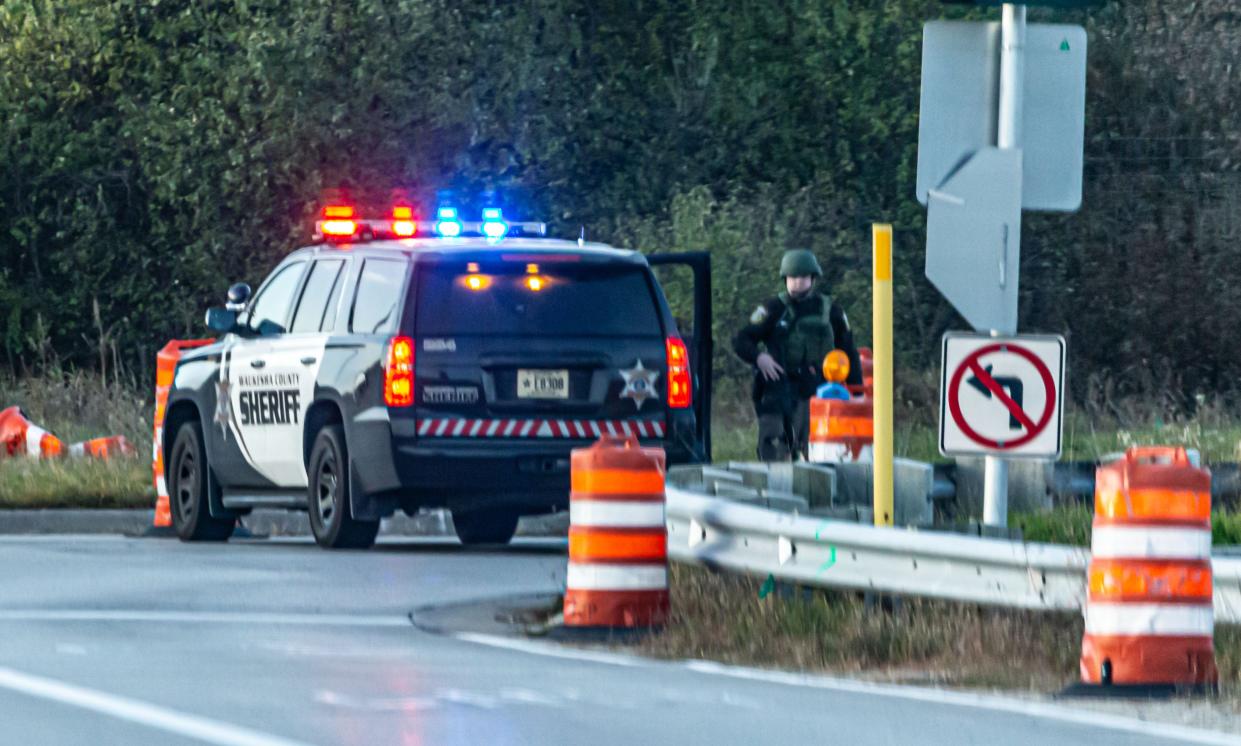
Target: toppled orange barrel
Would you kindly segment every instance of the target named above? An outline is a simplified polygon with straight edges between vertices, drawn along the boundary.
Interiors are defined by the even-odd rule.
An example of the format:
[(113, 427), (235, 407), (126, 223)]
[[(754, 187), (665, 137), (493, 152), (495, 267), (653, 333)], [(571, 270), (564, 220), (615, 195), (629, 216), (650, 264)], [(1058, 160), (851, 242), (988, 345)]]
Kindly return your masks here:
[(123, 435), (117, 435), (91, 439), (69, 445), (65, 451), (68, 456), (75, 457), (89, 457), (107, 460), (114, 456), (133, 456), (136, 450)]
[(874, 440), (873, 403), (869, 398), (845, 400), (812, 398), (810, 402), (810, 431), (808, 449), (809, 461), (817, 463), (837, 463), (862, 460), (867, 460)]
[(600, 627), (631, 628), (661, 625), (666, 620), (669, 609), (665, 507), (665, 454), (662, 448), (642, 448), (636, 435), (627, 438), (606, 437), (587, 448), (574, 449), (571, 458), (571, 480), (568, 572), (564, 605), (564, 624), (568, 627)]
[(63, 450), (63, 444), (57, 437), (31, 422), (17, 405), (0, 411), (0, 439), (5, 455), (12, 456), (24, 455), (39, 458), (46, 458), (60, 456)]
[(156, 497), (155, 515), (153, 526), (163, 528), (172, 526), (169, 496), (164, 476), (165, 472), (162, 451), (162, 436), (168, 398), (174, 379), (176, 365), (185, 350), (208, 345), (214, 343), (215, 339), (200, 339), (196, 340), (170, 340), (157, 354), (153, 448), (153, 474)]
[(1121, 460), (1097, 468), (1095, 513), (1080, 671), (1083, 683), (1105, 685), (1214, 686), (1218, 677), (1213, 650), (1213, 610), (1210, 473), (1193, 465), (1183, 447), (1132, 447)]

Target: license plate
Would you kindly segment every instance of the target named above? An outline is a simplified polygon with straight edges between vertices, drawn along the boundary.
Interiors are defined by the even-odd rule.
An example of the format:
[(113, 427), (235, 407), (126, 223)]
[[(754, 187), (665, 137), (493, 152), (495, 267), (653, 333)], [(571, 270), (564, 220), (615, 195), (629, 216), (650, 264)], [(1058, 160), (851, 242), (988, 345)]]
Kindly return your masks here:
[(567, 370), (542, 370), (521, 369), (517, 370), (517, 398), (538, 399), (567, 399), (569, 395), (569, 375)]

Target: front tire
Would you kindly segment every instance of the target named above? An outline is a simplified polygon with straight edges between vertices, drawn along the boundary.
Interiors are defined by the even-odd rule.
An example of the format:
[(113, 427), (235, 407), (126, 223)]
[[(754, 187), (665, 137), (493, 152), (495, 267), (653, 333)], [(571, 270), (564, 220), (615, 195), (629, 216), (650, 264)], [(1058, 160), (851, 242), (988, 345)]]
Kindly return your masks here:
[(209, 509), (211, 482), (208, 476), (209, 467), (200, 423), (195, 419), (181, 425), (173, 442), (169, 464), (168, 481), (172, 518), (176, 532), (182, 541), (225, 541), (233, 534), (236, 518), (219, 519), (211, 517)]
[(308, 476), (308, 504), (311, 529), (317, 543), (322, 547), (332, 549), (366, 549), (374, 544), (379, 528), (379, 521), (363, 521), (354, 519), (351, 514), (351, 489), (348, 474), (348, 457), (343, 428), (338, 423), (324, 426), (317, 436), (311, 454)]
[(515, 510), (501, 509), (452, 511), (454, 530), (463, 545), (493, 544), (503, 545), (509, 543), (515, 534), (519, 517)]

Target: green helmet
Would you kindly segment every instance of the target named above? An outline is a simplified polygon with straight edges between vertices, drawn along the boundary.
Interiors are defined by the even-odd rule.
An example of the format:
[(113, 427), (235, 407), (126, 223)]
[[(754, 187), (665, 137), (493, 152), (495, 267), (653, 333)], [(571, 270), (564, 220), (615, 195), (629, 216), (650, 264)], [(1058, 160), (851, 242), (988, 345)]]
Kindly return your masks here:
[(780, 266), (780, 272), (782, 279), (791, 276), (813, 276), (818, 277), (822, 276), (822, 270), (817, 260), (812, 252), (806, 249), (795, 249), (784, 252)]

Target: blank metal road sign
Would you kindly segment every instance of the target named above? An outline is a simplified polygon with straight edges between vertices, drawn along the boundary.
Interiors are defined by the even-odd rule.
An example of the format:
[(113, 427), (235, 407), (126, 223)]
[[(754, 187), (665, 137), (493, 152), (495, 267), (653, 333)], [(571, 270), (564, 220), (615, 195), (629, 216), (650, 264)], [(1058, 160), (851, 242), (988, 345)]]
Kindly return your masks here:
[(1058, 458), (1061, 451), (1065, 342), (1062, 337), (1026, 335), (1007, 338), (949, 332), (943, 339), (940, 428), (940, 452), (945, 455), (991, 455), (1009, 458)]
[[(1001, 24), (934, 20), (925, 26), (924, 37), (916, 195), (926, 205), (930, 190), (940, 188), (965, 161), (982, 148), (997, 145)], [(1075, 212), (1081, 204), (1087, 59), (1087, 33), (1081, 26), (1031, 23), (1026, 29), (1021, 147), (1024, 152), (1020, 193), (1022, 209)]]

